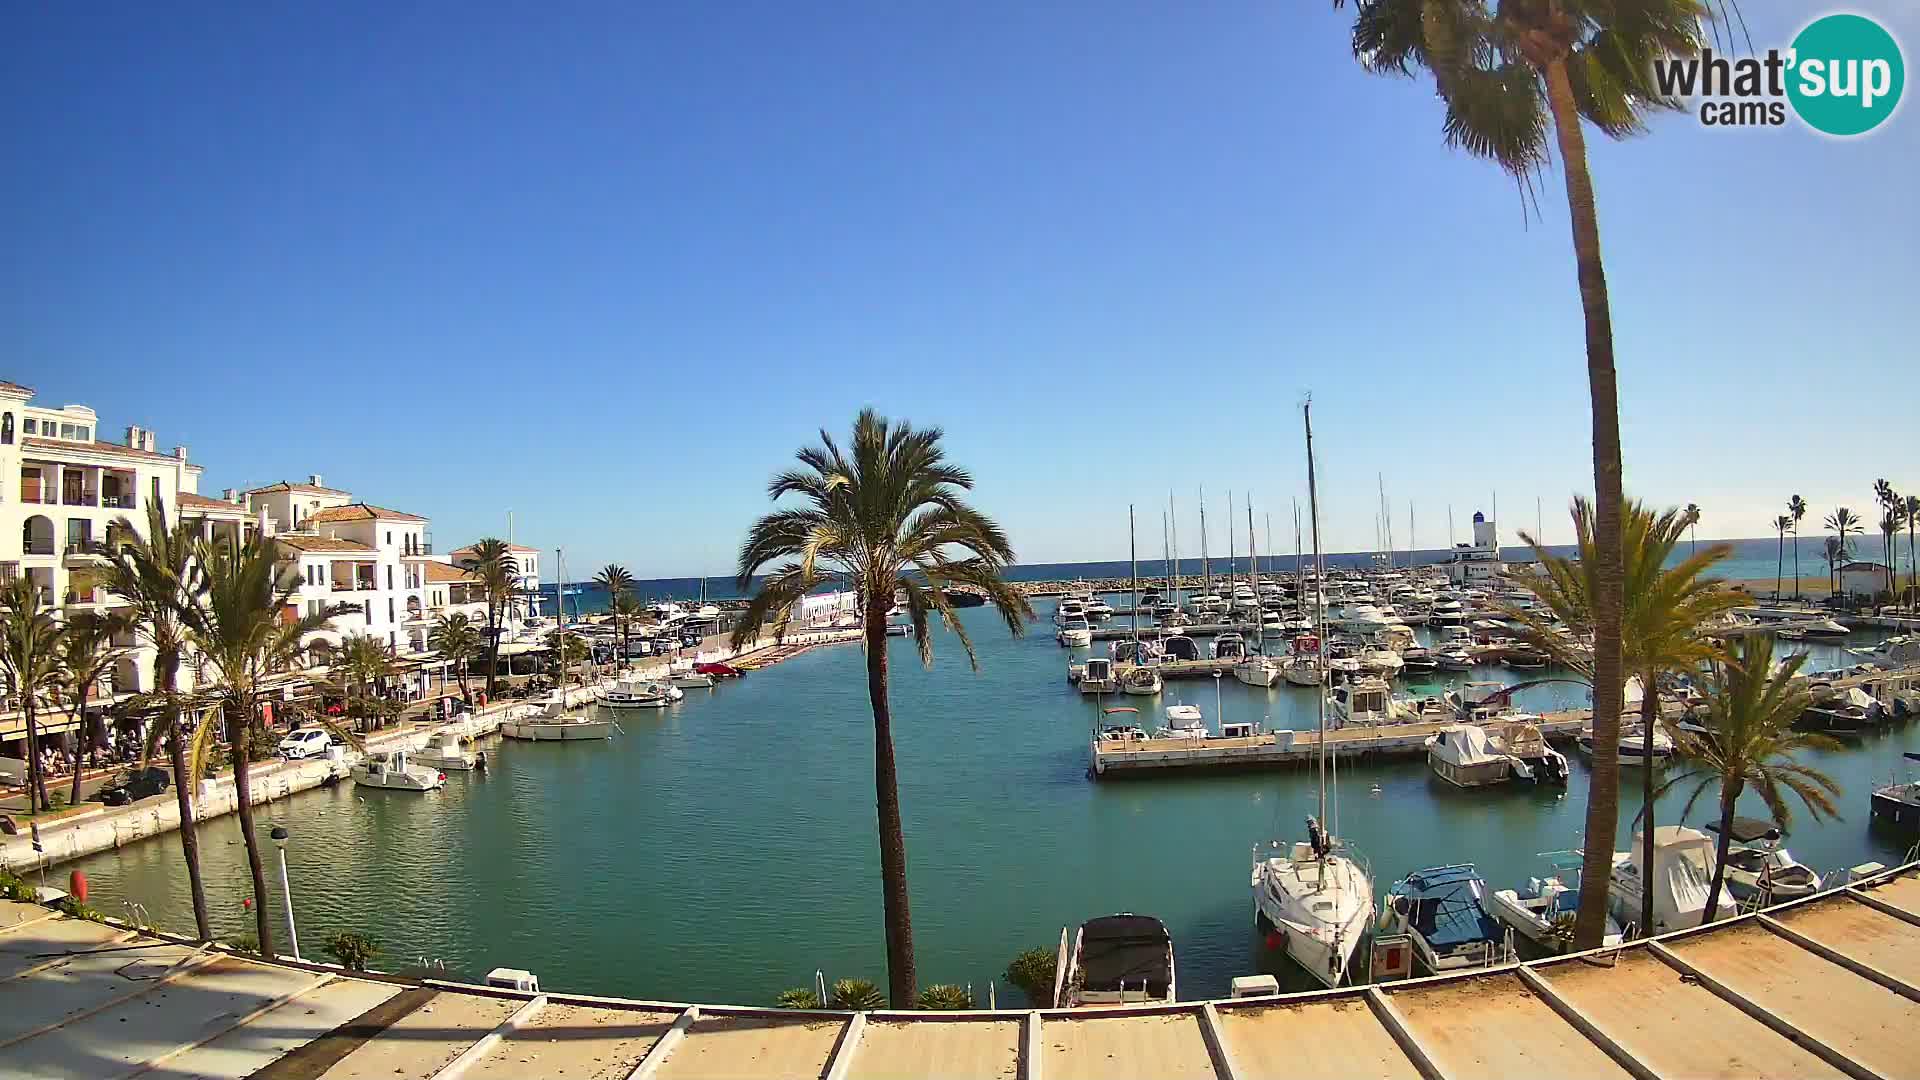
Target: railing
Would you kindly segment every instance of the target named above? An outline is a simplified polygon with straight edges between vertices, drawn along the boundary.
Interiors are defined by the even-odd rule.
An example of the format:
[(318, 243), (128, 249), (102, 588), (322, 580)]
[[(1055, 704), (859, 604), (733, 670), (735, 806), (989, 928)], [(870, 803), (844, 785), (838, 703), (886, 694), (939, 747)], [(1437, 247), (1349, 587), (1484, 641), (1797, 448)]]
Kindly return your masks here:
[(105, 508), (130, 509), (136, 509), (136, 500), (134, 495), (130, 494), (122, 495), (103, 495), (100, 500), (100, 505)]
[(105, 557), (110, 555), (108, 547), (103, 543), (89, 539), (69, 540), (63, 548), (63, 556), (82, 555), (96, 555)]
[(55, 554), (56, 548), (54, 541), (50, 539), (40, 540), (30, 540), (25, 541), (23, 545), (23, 554), (28, 555), (34, 555), (49, 556)]
[(91, 491), (69, 492), (63, 494), (62, 504), (70, 506), (98, 506), (98, 497), (96, 492)]

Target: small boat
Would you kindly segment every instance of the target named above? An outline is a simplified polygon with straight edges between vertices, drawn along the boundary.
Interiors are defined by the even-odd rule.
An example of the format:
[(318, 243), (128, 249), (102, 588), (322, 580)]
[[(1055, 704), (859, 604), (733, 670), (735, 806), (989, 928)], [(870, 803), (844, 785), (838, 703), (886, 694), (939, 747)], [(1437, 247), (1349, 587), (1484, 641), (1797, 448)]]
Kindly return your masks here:
[(617, 680), (601, 699), (601, 704), (614, 709), (660, 708), (684, 699), (684, 692), (669, 683), (645, 679), (635, 676), (626, 676)]
[(1360, 676), (1343, 685), (1333, 687), (1330, 696), (1331, 712), (1341, 727), (1377, 725), (1399, 722), (1405, 718), (1394, 708), (1390, 688), (1384, 680), (1376, 676)]
[(1456, 711), (1461, 719), (1471, 721), (1484, 718), (1488, 714), (1504, 710), (1508, 705), (1509, 688), (1505, 683), (1482, 681), (1465, 681), (1456, 688), (1446, 691), (1443, 697)]
[(1176, 634), (1162, 639), (1163, 654), (1169, 661), (1192, 660), (1201, 660), (1199, 648), (1193, 639), (1183, 634)]
[(465, 748), (461, 735), (452, 731), (441, 731), (435, 735), (426, 747), (412, 755), (412, 759), (416, 764), (443, 771), (469, 771), (486, 768), (485, 754)]
[[(1780, 843), (1784, 834), (1771, 823), (1754, 818), (1735, 817), (1728, 832), (1729, 842), (1724, 879), (1727, 890), (1738, 900), (1765, 906), (1810, 895), (1820, 887), (1820, 876), (1810, 868), (1797, 862)], [(1708, 822), (1706, 830), (1718, 834), (1719, 822)]]
[(1264, 656), (1248, 656), (1234, 666), (1233, 673), (1236, 679), (1246, 685), (1264, 688), (1273, 686), (1281, 677), (1280, 665), (1272, 659)]
[(445, 785), (446, 775), (438, 769), (415, 764), (410, 761), (410, 751), (396, 750), (388, 752), (369, 753), (363, 761), (352, 766), (350, 773), (356, 785), (362, 787), (397, 790), (428, 791), (435, 790)]
[(911, 623), (890, 622), (886, 623), (885, 632), (886, 636), (893, 637), (912, 637), (915, 632)]
[(1920, 635), (1905, 634), (1889, 637), (1874, 647), (1865, 649), (1856, 648), (1847, 650), (1855, 656), (1884, 667), (1904, 667), (1920, 661)]
[[(1619, 767), (1640, 767), (1648, 761), (1642, 726), (1636, 722), (1623, 725), (1617, 754)], [(1672, 756), (1675, 748), (1674, 740), (1657, 724), (1653, 731), (1652, 758), (1655, 765), (1662, 764)], [(1592, 757), (1595, 747), (1593, 733), (1590, 729), (1582, 732), (1577, 741), (1577, 745), (1583, 754)]]
[(1079, 619), (1084, 621), (1086, 617), (1085, 605), (1081, 600), (1070, 598), (1063, 598), (1057, 603), (1053, 618), (1056, 626), (1064, 626), (1071, 620)]
[(1516, 778), (1540, 786), (1566, 786), (1571, 773), (1566, 756), (1548, 744), (1538, 725), (1538, 717), (1527, 714), (1512, 714), (1503, 718), (1501, 723), (1489, 725), (1493, 748), (1511, 759), (1513, 774)]
[(1096, 597), (1085, 603), (1083, 607), (1085, 617), (1091, 621), (1103, 621), (1111, 619), (1114, 614), (1113, 608), (1106, 602)]
[[(1893, 834), (1907, 845), (1920, 840), (1920, 781), (1909, 780), (1877, 786), (1870, 796), (1871, 823)], [(1907, 762), (1920, 762), (1920, 753), (1906, 752), (1902, 755)]]
[(1797, 631), (1799, 637), (1830, 638), (1843, 638), (1850, 633), (1847, 627), (1832, 618), (1816, 618), (1808, 620), (1797, 621), (1791, 624), (1791, 629)]
[(1309, 817), (1307, 827), (1309, 839), (1284, 846), (1277, 840), (1265, 848), (1255, 846), (1251, 880), (1257, 928), (1268, 937), (1269, 947), (1282, 947), (1299, 966), (1328, 988), (1345, 982), (1355, 950), (1373, 918), (1374, 900), (1367, 870), (1323, 831), (1316, 819)]
[[(1682, 826), (1659, 826), (1654, 829), (1654, 925), (1641, 928), (1642, 937), (1690, 928), (1701, 924), (1714, 875), (1714, 839), (1699, 831)], [(1642, 852), (1645, 834), (1636, 830), (1629, 852), (1614, 852), (1609, 891), (1610, 907), (1621, 923), (1634, 923), (1640, 918), (1642, 901)], [(1716, 906), (1716, 919), (1731, 918), (1736, 912), (1736, 901), (1723, 884), (1721, 897)]]
[(1416, 955), (1430, 974), (1492, 965), (1511, 958), (1506, 932), (1485, 906), (1486, 886), (1473, 864), (1457, 864), (1420, 870), (1397, 882), (1389, 891), (1382, 919), (1389, 931), (1408, 934), (1413, 940)]
[(690, 669), (673, 673), (669, 679), (671, 686), (679, 688), (711, 688), (717, 684), (715, 676)]
[(1475, 660), (1474, 655), (1466, 649), (1461, 647), (1444, 649), (1433, 654), (1436, 665), (1440, 670), (1462, 672), (1471, 670), (1474, 666)]
[(1432, 673), (1440, 667), (1439, 659), (1427, 648), (1420, 646), (1416, 646), (1403, 650), (1400, 654), (1404, 673), (1410, 675), (1423, 675)]
[(1081, 694), (1107, 694), (1115, 692), (1119, 685), (1114, 673), (1113, 662), (1109, 657), (1091, 657), (1086, 662), (1078, 683)]
[(695, 665), (694, 671), (698, 673), (712, 676), (716, 678), (734, 678), (742, 676), (744, 672), (740, 669), (724, 663), (700, 663)]
[(1137, 708), (1124, 706), (1105, 707), (1103, 714), (1102, 726), (1098, 734), (1098, 740), (1105, 742), (1129, 742), (1147, 739), (1147, 732), (1136, 724), (1127, 722), (1123, 719), (1110, 721), (1105, 718), (1135, 716), (1139, 713)]
[(1062, 622), (1055, 638), (1062, 647), (1072, 648), (1090, 647), (1092, 640), (1092, 628), (1084, 617), (1075, 615)]
[(1426, 742), (1429, 765), (1436, 776), (1457, 787), (1470, 788), (1502, 783), (1512, 777), (1512, 760), (1493, 746), (1489, 732), (1479, 725), (1455, 724), (1429, 737)]
[(1212, 643), (1211, 658), (1218, 660), (1241, 660), (1249, 654), (1244, 637), (1236, 632), (1226, 632), (1218, 635)]
[(1158, 918), (1130, 913), (1122, 913), (1088, 920), (1069, 938), (1067, 929), (1061, 932), (1060, 956), (1066, 958), (1056, 978), (1055, 1005), (1064, 1008), (1116, 1005), (1171, 1004), (1176, 1000), (1174, 950), (1169, 932)]
[(1864, 731), (1877, 723), (1881, 711), (1879, 703), (1857, 686), (1841, 692), (1828, 691), (1823, 695), (1817, 696), (1807, 708), (1796, 726), (1809, 730), (1831, 733), (1850, 733)]
[(602, 740), (611, 738), (615, 725), (613, 719), (590, 717), (583, 712), (568, 710), (558, 702), (550, 702), (547, 707), (536, 714), (517, 717), (502, 722), (500, 732), (504, 737), (528, 741), (569, 741)]
[(1541, 650), (1527, 646), (1516, 646), (1508, 649), (1502, 660), (1503, 665), (1516, 670), (1540, 670), (1548, 666), (1550, 659), (1549, 655)]
[(1152, 696), (1160, 693), (1164, 684), (1159, 671), (1150, 666), (1137, 666), (1127, 670), (1120, 680), (1120, 688), (1125, 694), (1141, 696)]
[[(1579, 852), (1550, 852), (1544, 857), (1549, 860), (1546, 875), (1530, 877), (1524, 888), (1496, 890), (1486, 899), (1487, 910), (1498, 920), (1538, 946), (1554, 952), (1564, 951), (1571, 945), (1580, 897), (1578, 886), (1581, 863)], [(1603, 948), (1619, 945), (1624, 938), (1620, 924), (1609, 913), (1602, 942)]]
[(1164, 714), (1169, 729), (1184, 730), (1204, 729), (1204, 721), (1202, 712), (1197, 706), (1186, 704), (1178, 704), (1165, 707)]

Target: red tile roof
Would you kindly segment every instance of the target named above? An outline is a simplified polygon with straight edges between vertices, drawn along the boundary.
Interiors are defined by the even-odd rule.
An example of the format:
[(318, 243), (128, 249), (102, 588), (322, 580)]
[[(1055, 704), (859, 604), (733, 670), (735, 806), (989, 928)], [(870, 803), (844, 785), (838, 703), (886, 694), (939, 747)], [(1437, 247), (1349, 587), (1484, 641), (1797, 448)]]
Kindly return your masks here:
[(245, 495), (286, 491), (291, 491), (335, 495), (351, 495), (346, 491), (302, 483), (282, 482), (248, 490)]
[(48, 439), (35, 436), (25, 436), (21, 441), (23, 446), (74, 451), (91, 452), (153, 460), (177, 461), (173, 455), (147, 451), (112, 443), (100, 442), (81, 442), (57, 439)]
[(354, 541), (328, 537), (292, 535), (281, 535), (274, 538), (278, 543), (303, 552), (349, 552), (373, 554), (376, 549)]
[(20, 384), (2, 380), (0, 380), (0, 390), (9, 391), (26, 394), (30, 396), (34, 393), (33, 389)]
[(190, 509), (203, 512), (223, 512), (242, 517), (250, 516), (247, 508), (221, 499), (211, 498), (193, 493), (181, 492), (175, 497), (179, 508), (184, 511)]
[(477, 580), (471, 572), (463, 568), (435, 561), (426, 563), (426, 580), (430, 583), (447, 583)]
[(377, 519), (386, 520), (425, 521), (425, 518), (364, 503), (354, 503), (343, 506), (320, 509), (305, 519), (310, 522), (322, 523), (371, 520)]

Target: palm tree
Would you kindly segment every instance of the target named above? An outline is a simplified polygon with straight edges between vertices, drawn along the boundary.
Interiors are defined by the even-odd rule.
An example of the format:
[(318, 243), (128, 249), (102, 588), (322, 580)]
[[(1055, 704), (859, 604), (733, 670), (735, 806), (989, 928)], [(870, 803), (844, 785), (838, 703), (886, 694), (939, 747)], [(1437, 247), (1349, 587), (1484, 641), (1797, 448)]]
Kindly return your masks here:
[(1780, 600), (1784, 563), (1784, 541), (1786, 533), (1793, 525), (1793, 520), (1790, 515), (1782, 515), (1774, 519), (1773, 524), (1779, 535), (1779, 544), (1777, 552), (1776, 587), (1774, 598), (1776, 603)]
[(1795, 596), (1796, 600), (1800, 599), (1800, 571), (1798, 559), (1799, 552), (1798, 543), (1798, 525), (1808, 512), (1808, 506), (1802, 496), (1796, 494), (1791, 496), (1788, 505), (1788, 511), (1793, 521), (1793, 533), (1795, 537), (1795, 567), (1796, 589)]
[(462, 612), (456, 612), (450, 615), (440, 615), (428, 635), (428, 646), (447, 660), (456, 664), (462, 699), (469, 699), (467, 663), (479, 651), (479, 637), (468, 615)]
[(556, 667), (555, 678), (556, 685), (565, 685), (568, 674), (573, 667), (589, 659), (591, 652), (585, 640), (575, 633), (556, 630), (549, 639), (553, 650), (553, 659)]
[(510, 545), (496, 538), (485, 538), (472, 545), (473, 561), (469, 569), (482, 587), (487, 606), (487, 643), (489, 666), (485, 691), (489, 700), (493, 699), (496, 683), (502, 622), (505, 614), (517, 596), (520, 586), (520, 573)]
[(1907, 495), (1903, 501), (1902, 511), (1908, 533), (1909, 543), (1909, 585), (1910, 597), (1920, 594), (1920, 560), (1916, 560), (1915, 543), (1915, 526), (1920, 523), (1920, 495)]
[(616, 622), (621, 642), (621, 653), (619, 662), (625, 665), (632, 628), (645, 615), (645, 608), (638, 597), (629, 592), (616, 597), (613, 601), (610, 609)]
[(1701, 514), (1700, 508), (1697, 504), (1689, 503), (1686, 507), (1684, 513), (1686, 524), (1690, 534), (1690, 554), (1697, 553), (1697, 524)]
[(1883, 549), (1887, 559), (1884, 575), (1890, 602), (1894, 589), (1894, 577), (1893, 562), (1896, 537), (1901, 525), (1901, 519), (1897, 507), (1884, 510), (1879, 522), (1879, 528), (1883, 536)]
[(331, 618), (350, 609), (349, 605), (330, 605), (298, 617), (295, 596), (302, 583), (299, 574), (278, 558), (275, 541), (257, 534), (239, 545), (201, 541), (193, 553), (201, 567), (206, 585), (179, 611), (189, 639), (217, 681), (201, 692), (201, 699), (217, 706), (209, 709), (194, 737), (195, 756), (189, 767), (189, 778), (196, 783), (205, 768), (205, 753), (216, 716), (222, 720), (231, 743), (237, 810), (252, 879), (257, 940), (261, 955), (274, 956), (265, 874), (254, 822), (250, 784), (252, 737), (260, 712), (259, 684), (264, 677), (292, 667), (304, 653), (303, 638), (326, 627)]
[(1828, 587), (1830, 592), (1835, 592), (1835, 574), (1837, 570), (1850, 556), (1841, 541), (1834, 537), (1825, 537), (1824, 553), (1829, 569), (1829, 580)]
[(42, 590), (24, 575), (11, 578), (0, 586), (0, 677), (4, 682), (7, 695), (18, 703), (25, 725), (29, 805), (35, 812), (51, 810), (41, 758), (37, 718), (43, 699), (55, 693), (61, 673), (61, 629), (50, 609), (41, 607)]
[(160, 730), (151, 734), (165, 739), (178, 810), (180, 843), (187, 870), (198, 938), (211, 941), (213, 934), (199, 859), (199, 845), (188, 774), (179, 680), (186, 635), (178, 612), (201, 585), (199, 570), (191, 555), (199, 533), (196, 527), (178, 519), (170, 528), (161, 502), (153, 500), (148, 503), (146, 532), (143, 536), (125, 517), (118, 519), (116, 531), (125, 540), (106, 553), (112, 561), (109, 589), (127, 604), (123, 610), (147, 644), (154, 649), (154, 691), (147, 697), (160, 706)]
[[(1599, 744), (1611, 747), (1618, 732), (1624, 689), (1621, 629), (1624, 605), (1622, 456), (1610, 305), (1582, 120), (1613, 139), (1641, 132), (1649, 109), (1680, 106), (1653, 83), (1653, 59), (1670, 54), (1696, 55), (1703, 40), (1698, 0), (1643, 0), (1629, 5), (1575, 0), (1354, 0), (1353, 54), (1372, 73), (1407, 75), (1419, 67), (1431, 72), (1446, 109), (1444, 132), (1447, 143), (1492, 160), (1530, 189), (1532, 175), (1546, 168), (1556, 147), (1562, 165), (1583, 315), (1591, 411), (1595, 500), (1593, 528), (1594, 727)], [(1610, 850), (1618, 823), (1607, 805), (1613, 781), (1608, 778), (1587, 807), (1585, 849), (1603, 859)], [(1577, 932), (1576, 948), (1598, 947), (1604, 936), (1603, 878), (1594, 878)], [(1591, 858), (1585, 873), (1599, 873)]]
[(627, 642), (627, 621), (618, 609), (620, 600), (630, 594), (635, 579), (624, 567), (609, 563), (592, 579), (606, 590), (609, 597), (609, 611), (613, 613), (617, 633), (619, 637), (621, 662), (624, 662)]
[(1809, 704), (1809, 695), (1795, 677), (1807, 654), (1793, 654), (1775, 669), (1771, 635), (1748, 635), (1739, 639), (1726, 656), (1714, 664), (1707, 697), (1710, 716), (1705, 734), (1679, 733), (1677, 751), (1690, 767), (1663, 783), (1661, 794), (1691, 782), (1695, 785), (1681, 816), (1690, 816), (1695, 802), (1710, 785), (1718, 784), (1720, 815), (1714, 877), (1702, 923), (1713, 920), (1724, 879), (1732, 822), (1739, 797), (1749, 786), (1761, 795), (1775, 824), (1786, 831), (1792, 816), (1786, 793), (1796, 794), (1815, 820), (1838, 815), (1831, 797), (1841, 790), (1830, 777), (1793, 759), (1804, 750), (1840, 750), (1840, 743), (1823, 735), (1797, 732), (1793, 726)]
[(1845, 582), (1845, 563), (1853, 557), (1847, 543), (1849, 535), (1863, 533), (1863, 527), (1859, 518), (1847, 507), (1839, 507), (1826, 518), (1824, 524), (1826, 528), (1834, 532), (1838, 540), (1837, 560), (1835, 564), (1838, 569), (1838, 591), (1844, 603), (1846, 597)]
[(350, 703), (350, 711), (357, 709), (369, 730), (378, 723), (378, 714), (370, 708), (371, 693), (384, 689), (383, 681), (393, 671), (387, 645), (369, 634), (350, 634), (345, 636), (333, 659), (333, 666), (339, 673), (344, 691), (357, 698)]
[[(1659, 723), (1658, 680), (1662, 674), (1691, 669), (1715, 652), (1712, 642), (1703, 632), (1711, 622), (1744, 602), (1705, 571), (1732, 552), (1731, 546), (1721, 542), (1670, 567), (1666, 565), (1691, 521), (1687, 513), (1671, 509), (1657, 513), (1630, 499), (1624, 513), (1627, 601), (1623, 624), (1626, 668), (1640, 682), (1644, 751), (1650, 761), (1654, 732)], [(1521, 623), (1523, 636), (1596, 685), (1600, 675), (1579, 639), (1592, 632), (1594, 575), (1586, 559), (1594, 543), (1591, 505), (1581, 497), (1572, 506), (1579, 561), (1551, 554), (1523, 532), (1545, 571), (1545, 576), (1524, 575), (1517, 579), (1572, 631), (1571, 636), (1556, 632), (1532, 609), (1508, 609), (1507, 614)], [(1645, 768), (1643, 789), (1644, 865), (1652, 866), (1653, 770)], [(1583, 862), (1583, 878), (1599, 864), (1598, 894), (1603, 918), (1612, 852), (1604, 849)], [(1651, 874), (1642, 895), (1642, 926), (1652, 926)], [(1600, 742), (1596, 727), (1594, 788), (1601, 785), (1602, 751), (1609, 748)], [(1611, 784), (1617, 819), (1617, 776)]]
[(731, 634), (735, 649), (757, 636), (762, 623), (771, 619), (776, 639), (783, 638), (800, 600), (828, 581), (851, 589), (862, 607), (868, 689), (874, 724), (876, 800), (890, 997), (895, 1003), (915, 1000), (915, 975), (907, 874), (889, 696), (887, 618), (897, 595), (904, 597), (923, 665), (932, 663), (929, 617), (936, 613), (978, 667), (971, 639), (947, 598), (947, 588), (962, 585), (985, 594), (1012, 634), (1020, 634), (1033, 611), (1025, 596), (1000, 579), (1015, 555), (1002, 528), (962, 500), (973, 484), (970, 474), (945, 459), (939, 428), (917, 429), (905, 422), (891, 424), (869, 407), (855, 419), (848, 451), (822, 430), (819, 445), (801, 449), (796, 456), (802, 467), (777, 474), (768, 485), (770, 499), (799, 495), (805, 505), (776, 510), (755, 522), (738, 555), (738, 587), (752, 591), (757, 572), (779, 563), (760, 584)]
[(116, 612), (103, 613), (91, 610), (81, 610), (70, 615), (60, 639), (59, 659), (62, 685), (56, 685), (56, 694), (67, 691), (72, 695), (71, 708), (78, 736), (74, 758), (74, 775), (69, 804), (76, 804), (80, 801), (82, 778), (81, 755), (82, 743), (90, 758), (97, 743), (92, 724), (87, 715), (87, 702), (108, 672), (127, 654), (128, 650), (115, 644), (115, 639), (131, 628), (123, 614)]

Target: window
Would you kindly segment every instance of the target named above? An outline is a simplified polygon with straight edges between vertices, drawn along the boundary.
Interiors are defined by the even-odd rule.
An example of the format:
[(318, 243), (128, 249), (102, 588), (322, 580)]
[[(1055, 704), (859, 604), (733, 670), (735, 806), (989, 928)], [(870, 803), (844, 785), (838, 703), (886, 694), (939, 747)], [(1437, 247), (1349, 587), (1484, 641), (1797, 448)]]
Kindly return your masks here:
[(388, 603), (389, 622), (396, 622), (395, 607), (395, 602), (393, 598), (389, 596)]
[(12, 444), (14, 440), (14, 414), (7, 412), (0, 419), (0, 444)]
[(75, 438), (75, 426), (71, 424), (63, 423), (60, 426), (60, 438), (70, 440)]
[(91, 429), (87, 426), (80, 426), (75, 430), (77, 431), (76, 438), (81, 441), (91, 441)]
[(24, 422), (24, 434), (29, 435), (33, 435), (37, 433), (38, 423), (34, 418), (26, 418)]
[(393, 589), (393, 566), (386, 566), (386, 587), (389, 591)]
[(308, 601), (308, 616), (312, 617), (320, 615), (324, 609), (323, 601), (317, 599), (313, 599)]
[(390, 530), (385, 533), (385, 542), (387, 546), (391, 546), (393, 542), (392, 539), (392, 534)]
[(155, 506), (161, 506), (161, 481), (160, 477), (156, 475), (151, 480), (151, 500)]

